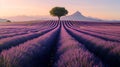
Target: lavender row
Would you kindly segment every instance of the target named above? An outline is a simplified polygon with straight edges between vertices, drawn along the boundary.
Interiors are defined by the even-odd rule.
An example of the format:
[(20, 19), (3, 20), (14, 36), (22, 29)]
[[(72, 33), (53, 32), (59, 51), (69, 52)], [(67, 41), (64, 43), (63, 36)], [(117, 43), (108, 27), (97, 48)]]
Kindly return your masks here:
[(120, 42), (120, 37), (110, 35), (106, 35), (97, 33), (84, 30), (83, 30), (80, 28), (74, 27), (69, 24), (69, 28), (70, 27), (76, 30), (89, 35), (100, 38), (107, 41)]
[[(92, 31), (99, 33), (109, 35), (119, 36), (120, 32), (119, 29), (120, 27), (118, 26), (110, 25), (109, 27), (109, 25), (95, 26), (89, 26), (91, 25), (84, 26), (80, 25), (80, 22), (74, 23), (76, 22), (69, 22), (75, 26), (73, 27), (79, 27), (81, 29), (88, 30), (94, 32)], [(93, 23), (93, 25), (94, 25), (94, 24)]]
[[(0, 35), (0, 39), (2, 39), (2, 38), (13, 37), (13, 36), (24, 35), (24, 34), (33, 33), (40, 31), (40, 30), (44, 30), (44, 29), (49, 27), (39, 28), (39, 27), (37, 27), (39, 30), (34, 30), (34, 29), (25, 30), (26, 28), (24, 28), (24, 30), (21, 30), (21, 29), (15, 29), (13, 30), (14, 33), (7, 33), (7, 34), (2, 34), (2, 35)], [(16, 31), (16, 30), (18, 30)], [(18, 32), (17, 32), (18, 31)]]
[[(90, 35), (89, 34), (79, 30), (79, 29), (77, 29), (77, 27), (76, 28), (73, 28), (73, 27), (69, 27), (69, 24), (67, 22), (66, 25), (67, 27), (69, 27), (69, 29), (76, 30), (76, 33), (78, 31), (78, 34), (81, 35), (81, 37), (85, 38), (84, 37), (88, 37), (91, 38), (93, 41), (95, 40), (95, 42), (100, 41), (100, 42), (98, 42), (99, 45), (101, 43), (101, 47), (103, 45), (107, 47), (107, 45), (111, 45), (112, 46), (113, 45), (113, 47), (115, 47), (119, 45), (119, 42), (112, 42), (112, 41), (107, 41), (98, 37), (92, 36), (92, 34)], [(84, 36), (82, 36), (83, 34)], [(106, 44), (108, 44), (106, 45)], [(87, 38), (86, 38), (87, 39)], [(109, 46), (108, 47), (109, 47)]]
[(104, 66), (101, 61), (97, 58), (91, 53), (81, 44), (69, 35), (66, 31), (62, 25), (60, 36), (60, 39), (58, 44), (58, 48), (56, 56), (56, 60), (57, 60), (54, 65), (54, 67), (103, 67)]
[(31, 31), (35, 31), (39, 30), (39, 26), (38, 28), (34, 26), (28, 26), (30, 27), (26, 26), (6, 26), (8, 27), (4, 26), (3, 27), (2, 29), (0, 26), (1, 30), (0, 28), (0, 34), (8, 34), (16, 32), (20, 32), (25, 31), (23, 32)]
[[(108, 33), (107, 29), (103, 29), (106, 30), (106, 31), (101, 30), (93, 28), (94, 29), (91, 29), (85, 26), (85, 27), (80, 29), (88, 31), (101, 34), (106, 35), (107, 35), (111, 36), (109, 35), (114, 36), (120, 37), (119, 33), (117, 32), (112, 32), (112, 30), (115, 30), (113, 29), (112, 28), (110, 33), (109, 31)], [(86, 28), (87, 28), (87, 29), (86, 30)]]
[(108, 41), (111, 40), (109, 41), (120, 42), (120, 37), (117, 36), (107, 35), (97, 33), (84, 30), (79, 29), (81, 30), (79, 31), (82, 31), (94, 36), (95, 36)]
[(115, 63), (116, 67), (118, 67), (116, 66), (120, 67), (120, 45), (110, 51), (108, 57), (107, 56), (108, 61), (113, 61)]
[(0, 35), (2, 36), (3, 35), (4, 37), (4, 34), (8, 35), (6, 34), (11, 34), (17, 32), (24, 32), (28, 33), (31, 32), (35, 32), (45, 28), (54, 26), (53, 24), (54, 22), (47, 21), (49, 22), (44, 22), (44, 24), (37, 24), (39, 25), (35, 24), (37, 25), (27, 26), (28, 25), (24, 26), (1, 26), (0, 29)]
[(28, 34), (25, 32), (16, 32), (14, 33), (1, 35), (0, 38), (1, 39), (5, 38), (10, 37), (21, 35)]
[[(5, 34), (0, 35), (0, 39), (10, 37), (21, 35), (23, 35), (29, 33), (33, 33), (37, 32), (41, 30), (45, 30), (44, 29), (53, 27), (57, 24), (53, 22), (49, 22), (50, 25), (48, 26), (38, 27), (40, 26), (34, 27), (35, 26), (31, 27), (29, 25), (29, 28), (25, 27), (21, 29), (22, 28), (18, 29), (20, 28), (15, 28), (11, 30), (15, 33), (11, 33)], [(45, 22), (44, 24), (46, 24)], [(53, 23), (54, 23), (54, 24), (53, 25)]]
[[(98, 26), (98, 25), (97, 26), (93, 24), (94, 26), (91, 26), (91, 25), (86, 25), (84, 24), (83, 26), (81, 25), (81, 22), (78, 22), (76, 23), (76, 22), (70, 21), (69, 23), (71, 24), (73, 24), (74, 27), (79, 27), (80, 28), (82, 27), (82, 29), (93, 30), (94, 31), (106, 32), (107, 33), (108, 32), (108, 33), (113, 33), (113, 32), (117, 34), (117, 33), (120, 33), (119, 29), (120, 27), (119, 26), (114, 26), (114, 25), (102, 25), (102, 26)], [(100, 23), (99, 23), (100, 24)], [(109, 24), (109, 23), (108, 24)], [(84, 26), (85, 25), (85, 26)]]
[(0, 48), (0, 52), (4, 49), (8, 49), (14, 46), (16, 46), (21, 43), (23, 43), (29, 40), (31, 40), (40, 36), (52, 30), (57, 27), (57, 23), (54, 27), (45, 29), (35, 33), (31, 33), (23, 35), (11, 37), (5, 38), (0, 40), (0, 46), (1, 44)]
[(5, 67), (38, 67), (42, 66), (40, 67), (45, 67), (47, 62), (48, 62), (49, 52), (50, 54), (51, 49), (54, 45), (54, 40), (55, 40), (57, 35), (59, 31), (59, 25), (58, 27), (51, 31), (45, 34), (38, 38), (25, 42), (25, 43), (18, 46), (12, 48), (8, 50), (3, 51), (0, 56), (0, 66)]
[[(111, 55), (109, 54), (111, 50), (115, 48), (120, 45), (120, 43), (119, 43), (108, 41), (103, 40), (89, 35), (82, 33), (79, 32), (70, 28), (67, 28), (67, 31), (74, 37), (82, 43), (91, 51), (95, 54), (97, 55), (107, 63), (109, 63), (109, 64), (117, 67), (117, 65), (118, 67), (120, 62), (115, 62), (112, 60), (110, 60)], [(114, 59), (116, 60), (117, 59), (113, 58)]]

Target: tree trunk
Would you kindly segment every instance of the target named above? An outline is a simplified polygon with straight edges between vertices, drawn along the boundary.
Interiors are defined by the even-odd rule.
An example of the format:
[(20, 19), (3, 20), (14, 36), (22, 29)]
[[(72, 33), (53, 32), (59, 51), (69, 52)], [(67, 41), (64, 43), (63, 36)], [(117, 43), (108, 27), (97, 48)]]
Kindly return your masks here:
[(58, 21), (60, 22), (60, 17), (58, 17)]

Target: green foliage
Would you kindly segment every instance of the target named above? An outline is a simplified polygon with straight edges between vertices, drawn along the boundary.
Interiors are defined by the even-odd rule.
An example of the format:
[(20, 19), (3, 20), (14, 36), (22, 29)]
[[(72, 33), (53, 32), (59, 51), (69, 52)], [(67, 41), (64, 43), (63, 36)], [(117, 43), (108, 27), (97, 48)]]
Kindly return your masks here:
[(50, 13), (52, 16), (56, 16), (60, 19), (61, 16), (64, 16), (68, 14), (68, 11), (63, 7), (55, 7), (50, 10)]

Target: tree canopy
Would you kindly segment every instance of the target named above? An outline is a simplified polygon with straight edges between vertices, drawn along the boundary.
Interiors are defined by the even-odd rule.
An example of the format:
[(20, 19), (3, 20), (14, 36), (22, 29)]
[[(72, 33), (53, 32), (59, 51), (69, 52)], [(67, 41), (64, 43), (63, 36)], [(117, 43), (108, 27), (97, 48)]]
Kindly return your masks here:
[(59, 19), (60, 21), (60, 17), (63, 16), (67, 15), (68, 13), (68, 11), (63, 7), (55, 7), (50, 10), (50, 14), (53, 16), (57, 16)]

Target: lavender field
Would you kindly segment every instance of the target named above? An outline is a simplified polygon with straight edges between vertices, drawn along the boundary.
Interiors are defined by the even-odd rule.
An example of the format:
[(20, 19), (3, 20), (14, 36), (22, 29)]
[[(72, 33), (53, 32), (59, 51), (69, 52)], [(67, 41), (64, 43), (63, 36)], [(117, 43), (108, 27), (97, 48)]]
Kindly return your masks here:
[(50, 21), (46, 21), (19, 23), (0, 23), (0, 67), (120, 67), (120, 23), (116, 23), (98, 22), (93, 22), (73, 21), (59, 21), (61, 22), (51, 20)]

